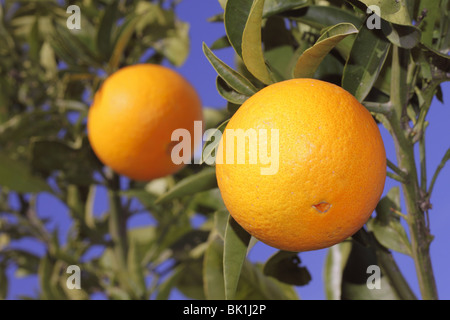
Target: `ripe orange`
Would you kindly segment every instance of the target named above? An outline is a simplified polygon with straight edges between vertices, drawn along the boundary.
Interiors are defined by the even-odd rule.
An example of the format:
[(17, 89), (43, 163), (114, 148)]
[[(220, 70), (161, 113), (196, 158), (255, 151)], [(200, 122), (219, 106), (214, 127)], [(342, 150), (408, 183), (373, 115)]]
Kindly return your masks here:
[[(219, 187), (225, 204), (233, 218), (247, 231), (262, 242), (279, 249), (298, 252), (320, 249), (339, 243), (359, 230), (369, 218), (377, 204), (384, 188), (386, 173), (386, 159), (384, 145), (378, 128), (370, 113), (349, 93), (336, 85), (313, 79), (294, 79), (277, 83), (264, 88), (246, 101), (231, 118), (222, 137), (217, 154), (216, 173)], [(242, 129), (245, 133), (250, 129), (267, 129), (267, 145), (262, 138), (258, 140), (258, 149), (246, 144), (245, 164), (227, 162), (225, 157), (231, 152), (239, 152), (236, 138), (232, 146), (227, 148), (227, 132), (231, 129)], [(279, 168), (275, 174), (261, 174), (261, 168), (267, 168), (258, 155), (259, 149), (272, 150), (271, 129), (279, 129)], [(258, 156), (256, 165), (248, 163), (252, 156)]]
[(189, 82), (176, 72), (163, 66), (148, 64), (140, 64), (122, 68), (107, 78), (100, 89), (96, 94), (88, 115), (88, 136), (93, 149), (100, 160), (116, 172), (136, 180), (148, 180), (174, 173), (181, 168), (182, 164), (176, 166), (171, 159), (171, 151), (174, 143), (171, 139), (172, 132), (176, 129), (187, 128), (193, 137), (194, 121), (202, 119), (202, 109), (199, 96)]

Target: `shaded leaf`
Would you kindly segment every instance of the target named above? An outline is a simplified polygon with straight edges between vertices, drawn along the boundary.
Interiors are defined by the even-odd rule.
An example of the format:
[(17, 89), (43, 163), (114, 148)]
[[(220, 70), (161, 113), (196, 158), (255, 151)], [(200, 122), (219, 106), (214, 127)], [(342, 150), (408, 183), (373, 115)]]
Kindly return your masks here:
[(331, 6), (325, 6), (311, 5), (291, 13), (288, 17), (296, 20), (320, 30), (326, 27), (332, 26), (341, 23), (349, 23), (353, 24), (356, 28), (360, 28), (363, 22), (361, 18), (355, 15), (353, 11), (347, 10), (330, 5)]
[(242, 57), (242, 46), (244, 30), (245, 30), (250, 13), (253, 4), (253, 0), (228, 0), (226, 5), (224, 17), (224, 21), (226, 33), (231, 44), (239, 56)]
[(103, 15), (100, 21), (96, 37), (97, 47), (100, 54), (107, 60), (109, 59), (113, 49), (112, 44), (112, 32), (115, 25), (118, 14), (118, 1), (114, 0), (109, 3), (103, 11)]
[(226, 228), (224, 238), (224, 248), (223, 261), (225, 293), (226, 300), (234, 299), (240, 277), (241, 269), (246, 257), (249, 243), (251, 236), (229, 215), (228, 223)]
[(292, 70), (292, 61), (294, 57), (294, 51), (291, 45), (285, 45), (283, 46), (275, 47), (265, 52), (265, 56), (271, 68), (272, 72), (280, 76), (281, 80), (285, 80), (291, 78), (291, 74), (290, 70)]
[(232, 88), (219, 76), (216, 79), (216, 86), (219, 93), (223, 98), (230, 102), (237, 104), (241, 104), (245, 102), (249, 97), (249, 96), (244, 95), (236, 91)]
[(0, 185), (9, 189), (19, 192), (27, 193), (28, 192), (42, 192), (46, 191), (50, 192), (51, 189), (44, 179), (32, 174), (28, 165), (24, 162), (9, 158), (9, 157), (3, 154), (0, 154)]
[(227, 36), (226, 35), (222, 37), (213, 42), (210, 47), (211, 50), (217, 50), (225, 48), (232, 46), (231, 45), (229, 41)]
[(70, 182), (80, 185), (88, 185), (92, 183), (92, 173), (97, 163), (97, 159), (88, 145), (88, 142), (85, 140), (81, 147), (77, 147), (70, 146), (59, 140), (35, 140), (32, 145), (32, 160), (31, 164), (34, 171), (41, 173), (46, 176), (50, 176), (53, 172), (58, 171), (62, 175)]
[(278, 280), (284, 283), (297, 286), (302, 286), (308, 284), (311, 280), (311, 276), (309, 272), (306, 267), (301, 267), (300, 264), (301, 262), (298, 253), (293, 252), (281, 251), (281, 250), (276, 253), (270, 257), (264, 266), (263, 272), (265, 275), (273, 277)]
[(403, 48), (410, 49), (416, 46), (420, 42), (421, 34), (420, 29), (413, 26), (408, 26), (397, 24), (390, 23), (382, 20), (381, 27), (383, 32), (390, 42), (398, 46)]
[(349, 57), (344, 68), (342, 79), (342, 87), (351, 93), (360, 103), (367, 96), (378, 76), (387, 56), (389, 50), (390, 44), (378, 30), (370, 30), (363, 26), (360, 30), (355, 40)]
[(341, 23), (326, 30), (320, 37), (314, 45), (314, 46), (306, 50), (299, 58), (294, 70), (294, 77), (299, 78), (312, 78), (315, 72), (326, 55), (342, 40), (349, 35), (358, 33), (356, 27), (348, 23)]
[(387, 277), (380, 272), (380, 289), (369, 289), (368, 283), (373, 279), (369, 278), (373, 275), (368, 268), (372, 266), (378, 267), (379, 265), (374, 248), (370, 246), (365, 247), (353, 241), (350, 254), (347, 261), (343, 274), (341, 290), (341, 300), (398, 300), (399, 296), (395, 290), (391, 285)]
[(263, 16), (264, 18), (281, 13), (295, 9), (297, 9), (307, 5), (310, 4), (310, 0), (266, 0), (264, 6)]

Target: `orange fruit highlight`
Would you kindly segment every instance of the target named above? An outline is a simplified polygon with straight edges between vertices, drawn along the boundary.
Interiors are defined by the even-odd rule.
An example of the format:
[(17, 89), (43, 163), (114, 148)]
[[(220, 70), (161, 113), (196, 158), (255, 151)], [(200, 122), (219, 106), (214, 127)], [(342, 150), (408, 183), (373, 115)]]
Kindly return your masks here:
[[(88, 115), (88, 136), (94, 152), (103, 163), (119, 173), (135, 180), (148, 180), (168, 175), (180, 170), (183, 164), (174, 164), (171, 158), (172, 147), (177, 143), (170, 140), (173, 130), (185, 128), (194, 136), (194, 121), (202, 121), (202, 108), (200, 99), (197, 93), (190, 83), (175, 71), (162, 66), (150, 64), (140, 64), (122, 68), (107, 78), (100, 89), (96, 94)], [(192, 142), (192, 154), (195, 147)]]
[[(216, 176), (225, 205), (234, 219), (253, 236), (270, 246), (283, 250), (296, 252), (322, 249), (338, 243), (351, 236), (363, 226), (374, 210), (382, 194), (386, 177), (386, 158), (384, 146), (379, 130), (370, 113), (348, 92), (334, 84), (312, 79), (294, 79), (273, 84), (261, 90), (246, 101), (231, 118), (221, 139), (216, 160)], [(238, 130), (248, 133), (254, 129), (258, 134), (258, 148), (253, 148), (248, 142), (254, 140), (254, 136), (247, 134), (245, 149), (239, 148), (238, 139), (227, 137), (228, 130)], [(278, 151), (279, 161), (276, 172), (262, 174), (262, 169), (271, 167), (266, 158), (261, 160), (261, 151), (270, 157)], [(236, 160), (244, 149), (246, 163), (227, 162), (227, 158)], [(270, 129), (278, 130), (279, 142), (270, 138), (277, 132)], [(267, 140), (260, 132), (266, 128)], [(255, 164), (250, 163), (256, 156), (257, 160)]]

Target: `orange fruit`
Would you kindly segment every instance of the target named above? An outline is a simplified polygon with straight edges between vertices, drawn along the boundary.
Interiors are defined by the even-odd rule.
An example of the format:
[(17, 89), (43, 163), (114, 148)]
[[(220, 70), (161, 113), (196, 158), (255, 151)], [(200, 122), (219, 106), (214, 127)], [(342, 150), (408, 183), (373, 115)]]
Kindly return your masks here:
[[(88, 115), (88, 137), (95, 153), (102, 162), (118, 173), (136, 180), (148, 180), (172, 174), (181, 168), (184, 164), (175, 164), (171, 158), (172, 147), (178, 143), (171, 140), (172, 132), (177, 129), (187, 129), (193, 138), (194, 122), (202, 120), (202, 109), (200, 99), (197, 93), (190, 83), (175, 71), (162, 66), (150, 64), (139, 64), (122, 68), (107, 78), (95, 96)], [(195, 148), (192, 142), (192, 153)]]
[[(379, 130), (370, 113), (349, 93), (336, 85), (313, 79), (294, 79), (273, 84), (261, 90), (246, 101), (231, 118), (220, 141), (216, 160), (216, 174), (219, 188), (225, 204), (231, 215), (242, 227), (259, 240), (275, 248), (294, 252), (315, 250), (328, 247), (343, 241), (361, 228), (371, 215), (383, 192), (386, 175), (386, 158), (384, 146)], [(270, 156), (278, 151), (279, 161), (270, 174), (262, 174), (264, 168), (268, 169), (271, 164), (260, 156), (261, 150)], [(227, 135), (229, 130), (239, 130), (247, 134), (245, 149), (239, 147), (238, 139)], [(250, 133), (254, 129), (258, 134), (257, 149), (247, 143), (253, 139)], [(245, 163), (236, 159), (245, 151)], [(279, 143), (271, 139), (278, 131)], [(260, 129), (266, 130), (267, 136), (260, 134)], [(277, 160), (274, 156), (271, 163)]]

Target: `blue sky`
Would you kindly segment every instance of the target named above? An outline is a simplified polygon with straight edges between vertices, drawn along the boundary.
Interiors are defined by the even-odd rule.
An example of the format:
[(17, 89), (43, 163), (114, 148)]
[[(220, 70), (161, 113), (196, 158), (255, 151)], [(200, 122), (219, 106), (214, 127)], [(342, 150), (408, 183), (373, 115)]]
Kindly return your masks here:
[[(217, 0), (183, 0), (176, 9), (179, 18), (190, 23), (191, 51), (186, 63), (177, 70), (188, 79), (198, 91), (205, 107), (223, 108), (226, 103), (216, 90), (216, 73), (204, 56), (202, 50), (202, 41), (209, 45), (225, 34), (223, 24), (206, 22), (208, 18), (218, 13), (222, 10)], [(450, 221), (450, 165), (442, 171), (435, 186), (432, 200), (433, 208), (430, 212), (431, 231), (435, 238), (431, 246), (431, 253), (440, 299), (450, 299), (450, 256), (448, 252)], [(431, 176), (445, 152), (450, 146), (450, 127), (448, 123), (450, 119), (450, 83), (442, 86), (445, 104), (434, 101), (428, 117), (430, 124), (428, 128), (426, 139), (427, 143), (427, 161), (428, 175)], [(322, 273), (324, 260), (327, 249), (311, 252), (301, 253), (300, 257), (303, 265), (307, 267), (312, 276), (312, 280), (308, 285), (298, 288), (298, 293), (302, 299), (324, 299), (323, 280)], [(50, 217), (54, 219), (53, 226), (61, 229), (63, 235), (68, 229), (68, 217), (67, 208), (60, 202), (44, 194), (38, 200), (38, 210), (41, 217)], [(37, 288), (37, 280), (35, 276), (13, 280), (9, 298), (13, 298), (20, 294), (33, 294)], [(397, 261), (416, 294), (420, 296), (413, 262), (411, 258), (401, 254), (394, 253)], [(275, 250), (260, 243), (251, 250), (250, 260), (264, 262)], [(385, 129), (380, 128), (386, 148), (388, 158), (395, 162), (394, 146), (391, 138)], [(230, 65), (234, 65), (234, 58), (232, 49), (224, 49), (216, 52), (220, 58)], [(44, 248), (29, 241), (25, 240), (16, 247), (28, 248), (38, 253), (43, 253)], [(106, 195), (100, 191), (98, 195), (99, 199), (96, 206), (96, 212), (101, 212), (105, 210)], [(385, 193), (398, 183), (388, 178), (386, 182)], [(143, 216), (130, 224), (150, 223), (150, 219)], [(171, 297), (177, 299), (182, 297), (175, 292)], [(14, 270), (10, 269), (8, 274), (13, 275)]]

